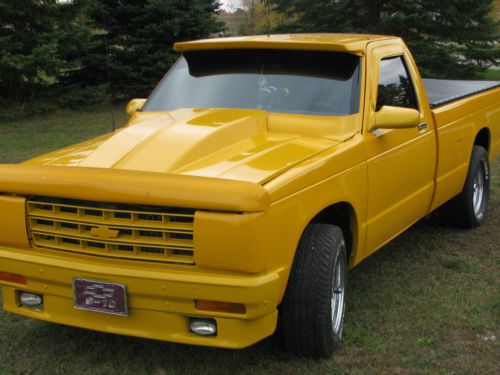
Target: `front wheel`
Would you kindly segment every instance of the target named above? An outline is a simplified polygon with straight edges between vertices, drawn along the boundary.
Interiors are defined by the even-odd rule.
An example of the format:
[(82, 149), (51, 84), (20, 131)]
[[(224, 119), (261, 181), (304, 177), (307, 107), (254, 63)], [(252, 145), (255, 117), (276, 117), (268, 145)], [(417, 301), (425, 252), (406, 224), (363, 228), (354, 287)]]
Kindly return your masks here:
[(286, 346), (289, 351), (298, 355), (316, 358), (329, 357), (340, 344), (344, 322), (345, 304), (345, 296), (347, 277), (347, 261), (345, 240), (341, 229), (337, 226), (322, 224), (310, 224), (305, 230), (302, 236), (296, 253), (282, 307), (283, 331)]
[(445, 207), (448, 216), (451, 222), (462, 228), (474, 228), (482, 224), (486, 214), (490, 188), (490, 171), (488, 157), (488, 153), (482, 146), (474, 145), (466, 179), (462, 192), (448, 203)]

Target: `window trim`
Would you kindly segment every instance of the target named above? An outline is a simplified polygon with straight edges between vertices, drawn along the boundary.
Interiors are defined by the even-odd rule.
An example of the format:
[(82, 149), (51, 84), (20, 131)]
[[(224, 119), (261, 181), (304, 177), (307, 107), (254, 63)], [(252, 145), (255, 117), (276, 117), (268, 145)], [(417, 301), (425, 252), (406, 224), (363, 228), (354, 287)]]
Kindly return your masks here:
[[(401, 54), (384, 56), (380, 59), (378, 65), (378, 80), (376, 85), (377, 89), (375, 99), (375, 112), (378, 112), (382, 107), (377, 109), (378, 97), (380, 83), (380, 79), (381, 65), (382, 61), (386, 60), (399, 58), (402, 62), (404, 68), (411, 85), (411, 91), (417, 108), (410, 108), (416, 110), (421, 114), (421, 108), (419, 100), (415, 86), (414, 80), (408, 67), (408, 64), (404, 53)], [(406, 106), (402, 108), (407, 108)]]

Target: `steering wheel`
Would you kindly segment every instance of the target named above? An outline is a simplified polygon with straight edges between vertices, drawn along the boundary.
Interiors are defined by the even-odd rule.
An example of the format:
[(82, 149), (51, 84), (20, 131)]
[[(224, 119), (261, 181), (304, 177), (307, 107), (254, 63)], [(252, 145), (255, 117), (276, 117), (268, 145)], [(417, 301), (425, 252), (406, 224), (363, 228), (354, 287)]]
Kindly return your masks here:
[(259, 91), (257, 98), (258, 105), (264, 109), (269, 110), (271, 109), (274, 103), (277, 91), (278, 91), (276, 87), (270, 86), (266, 86), (268, 87), (261, 88)]

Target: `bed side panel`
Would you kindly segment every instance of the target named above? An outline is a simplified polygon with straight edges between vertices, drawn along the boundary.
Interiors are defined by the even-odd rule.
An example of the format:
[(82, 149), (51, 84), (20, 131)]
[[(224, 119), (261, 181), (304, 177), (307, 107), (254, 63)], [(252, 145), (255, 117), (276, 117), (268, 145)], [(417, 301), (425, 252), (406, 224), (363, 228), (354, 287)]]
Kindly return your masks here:
[(494, 153), (498, 153), (500, 132), (500, 88), (475, 95), (433, 109), (432, 112), (437, 129), (438, 141), (438, 158), (436, 178), (436, 191), (432, 207), (433, 210), (438, 207), (459, 193), (463, 187), (475, 138), (479, 131), (485, 127), (489, 129), (491, 135), (490, 150), (494, 159)]

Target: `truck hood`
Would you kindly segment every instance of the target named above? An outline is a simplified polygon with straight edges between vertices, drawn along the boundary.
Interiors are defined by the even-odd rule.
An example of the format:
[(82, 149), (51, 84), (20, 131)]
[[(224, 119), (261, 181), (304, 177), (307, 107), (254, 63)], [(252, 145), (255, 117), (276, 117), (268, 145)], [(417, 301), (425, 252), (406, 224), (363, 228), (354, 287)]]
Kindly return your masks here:
[(339, 141), (270, 131), (268, 125), (268, 115), (265, 111), (230, 109), (182, 109), (170, 112), (150, 112), (138, 113), (133, 116), (126, 127), (110, 134), (27, 161), (24, 164), (106, 168), (212, 177), (253, 182), (263, 184), (297, 164), (339, 143)]

